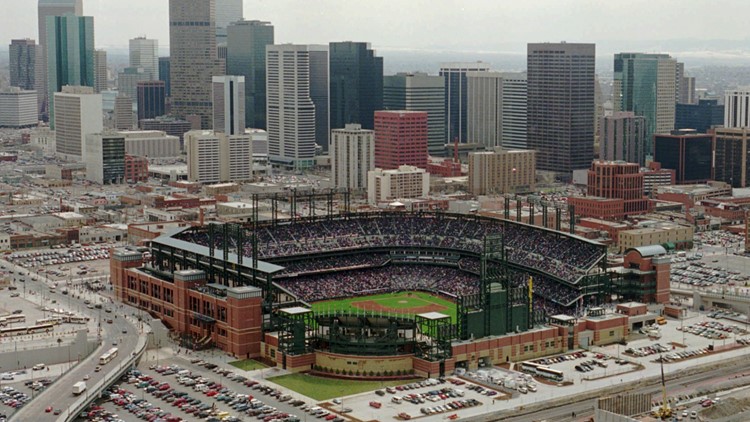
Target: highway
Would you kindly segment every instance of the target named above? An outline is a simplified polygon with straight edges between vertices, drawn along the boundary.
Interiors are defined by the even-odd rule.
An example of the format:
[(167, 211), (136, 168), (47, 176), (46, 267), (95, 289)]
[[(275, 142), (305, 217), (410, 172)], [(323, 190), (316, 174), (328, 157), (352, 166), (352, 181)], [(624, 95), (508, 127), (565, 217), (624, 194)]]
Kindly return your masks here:
[[(26, 292), (32, 291), (45, 292), (46, 303), (56, 300), (54, 307), (67, 307), (71, 310), (85, 314), (91, 318), (100, 321), (102, 341), (99, 347), (88, 357), (84, 359), (17, 412), (12, 417), (12, 421), (51, 421), (65, 417), (68, 409), (79, 397), (72, 395), (72, 385), (89, 375), (90, 379), (86, 381), (87, 385), (94, 385), (111, 371), (116, 368), (134, 352), (137, 342), (133, 340), (138, 336), (138, 329), (132, 320), (123, 316), (132, 312), (129, 308), (120, 309), (118, 304), (104, 304), (113, 309), (113, 313), (106, 313), (99, 309), (88, 309), (84, 301), (87, 296), (98, 301), (99, 294), (71, 296), (74, 292), (66, 296), (58, 292), (52, 293), (43, 279), (36, 279), (26, 274), (24, 285)], [(100, 356), (112, 347), (118, 347), (118, 355), (112, 362), (102, 366), (101, 372), (94, 372)], [(2, 264), (26, 273), (29, 271), (4, 260), (0, 260)], [(45, 412), (45, 408), (62, 409), (62, 414), (58, 416)], [(111, 324), (106, 322), (109, 319), (113, 320)]]

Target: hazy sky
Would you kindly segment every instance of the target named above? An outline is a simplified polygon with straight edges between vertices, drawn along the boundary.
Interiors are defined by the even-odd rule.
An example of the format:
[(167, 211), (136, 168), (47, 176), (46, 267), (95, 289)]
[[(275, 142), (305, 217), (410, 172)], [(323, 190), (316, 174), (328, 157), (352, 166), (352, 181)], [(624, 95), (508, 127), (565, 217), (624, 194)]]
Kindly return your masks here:
[[(664, 48), (658, 40), (693, 39), (698, 44), (710, 39), (742, 40), (750, 38), (750, 25), (746, 24), (750, 11), (750, 2), (743, 0), (633, 0), (621, 1), (599, 0), (276, 0), (244, 0), (244, 18), (271, 21), (275, 26), (277, 42), (310, 43), (325, 43), (338, 40), (369, 41), (377, 49), (417, 49), (525, 52), (526, 42), (547, 41), (592, 42), (601, 43), (614, 42), (618, 48), (631, 41), (642, 50), (656, 51)], [(168, 46), (168, 0), (84, 0), (84, 14), (95, 17), (95, 40), (97, 48), (127, 48), (128, 39), (141, 35), (158, 39), (161, 48)], [(0, 0), (5, 12), (0, 19), (0, 43), (7, 45), (12, 38), (37, 38), (37, 0)]]

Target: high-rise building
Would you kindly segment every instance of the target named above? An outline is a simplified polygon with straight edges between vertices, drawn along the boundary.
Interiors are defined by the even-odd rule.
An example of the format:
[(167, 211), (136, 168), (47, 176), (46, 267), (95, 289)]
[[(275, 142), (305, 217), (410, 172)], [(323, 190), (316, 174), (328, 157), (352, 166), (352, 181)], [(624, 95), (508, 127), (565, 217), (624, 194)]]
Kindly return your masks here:
[(226, 43), (228, 35), (228, 28), (231, 23), (241, 20), (243, 17), (243, 0), (216, 0), (215, 8), (216, 20), (216, 40), (217, 44)]
[(337, 128), (342, 128), (348, 123), (360, 123), (364, 129), (374, 129), (374, 111), (383, 109), (383, 58), (376, 56), (369, 43), (349, 41), (345, 42), (333, 42), (329, 44), (330, 71), (330, 127)]
[(310, 69), (310, 97), (315, 108), (315, 141), (324, 151), (328, 151), (330, 134), (330, 106), (329, 95), (330, 91), (329, 82), (329, 65), (328, 46), (324, 45), (308, 45)]
[(139, 37), (129, 40), (129, 65), (133, 68), (143, 68), (144, 72), (148, 74), (150, 80), (158, 80), (159, 76), (159, 71), (158, 40), (154, 39), (148, 39), (144, 37)]
[(372, 205), (397, 199), (424, 198), (428, 196), (429, 192), (429, 174), (425, 169), (407, 165), (403, 165), (395, 169), (386, 170), (377, 168), (368, 172), (368, 181), (367, 185), (368, 193), (368, 202)]
[(696, 90), (696, 81), (695, 77), (691, 77), (683, 76), (680, 86), (680, 90), (678, 104), (696, 104), (698, 101)]
[(735, 90), (729, 90), (725, 91), (724, 110), (724, 127), (729, 128), (739, 128), (750, 127), (750, 88), (740, 88)]
[(118, 77), (117, 86), (119, 95), (127, 95), (133, 102), (137, 102), (137, 89), (138, 83), (151, 80), (149, 75), (143, 68), (137, 67), (127, 67), (118, 73)]
[(662, 168), (675, 170), (676, 184), (704, 183), (712, 178), (713, 135), (698, 133), (694, 130), (675, 130), (668, 134), (660, 134), (654, 135), (654, 161), (661, 163)]
[(184, 118), (190, 115), (196, 115), (200, 117), (202, 128), (209, 128), (212, 120), (211, 89), (212, 77), (224, 74), (224, 69), (217, 55), (215, 31), (215, 0), (169, 0), (170, 18), (170, 77), (172, 114)]
[(184, 134), (191, 130), (191, 123), (185, 120), (178, 119), (171, 116), (159, 116), (152, 119), (139, 120), (139, 127), (143, 130), (154, 130), (163, 131), (170, 135), (178, 137), (180, 141), (181, 146), (184, 145)]
[(108, 89), (108, 78), (107, 55), (106, 50), (94, 50), (94, 89), (95, 93), (100, 93)]
[(355, 190), (367, 188), (367, 171), (374, 170), (374, 131), (362, 129), (360, 124), (348, 124), (342, 129), (332, 129), (331, 134), (331, 145), (330, 150), (332, 174), (331, 179), (333, 186), (337, 188), (347, 188)]
[(137, 105), (138, 121), (145, 119), (149, 119), (164, 115), (166, 114), (165, 104), (166, 90), (164, 81), (156, 80), (158, 81), (142, 81), (137, 83)]
[(0, 127), (18, 128), (35, 126), (38, 124), (37, 103), (37, 98), (36, 91), (30, 90), (25, 90), (15, 86), (11, 86), (0, 91)]
[(128, 96), (124, 94), (120, 94), (115, 98), (114, 107), (114, 129), (119, 130), (129, 130), (133, 128), (133, 108), (132, 99)]
[(554, 173), (563, 180), (571, 180), (572, 170), (588, 168), (593, 158), (594, 116), (595, 44), (554, 43), (540, 43), (528, 44), (527, 63), (527, 148), (537, 150), (537, 169)]
[(185, 148), (187, 152), (188, 172), (188, 180), (201, 183), (214, 183), (232, 181), (244, 181), (252, 179), (252, 142), (250, 134), (231, 135), (219, 132), (198, 130), (185, 133)]
[(225, 133), (229, 135), (244, 134), (246, 129), (245, 120), (245, 101), (244, 97), (245, 91), (245, 80), (244, 76), (228, 76), (214, 76), (212, 80), (213, 88), (213, 125), (214, 131)]
[(477, 72), (466, 72), (467, 86), (467, 139), (483, 145), (487, 148), (502, 147), (508, 149), (526, 148), (526, 77), (525, 73)]
[(48, 105), (50, 94), (47, 87), (48, 81), (47, 48), (48, 39), (47, 36), (47, 16), (61, 16), (67, 14), (72, 14), (76, 16), (82, 16), (83, 13), (82, 0), (38, 0), (38, 30), (39, 34), (37, 39), (39, 47), (37, 52), (36, 75), (35, 79), (39, 110), (43, 117), (48, 115)]
[(399, 110), (401, 111), (376, 111), (374, 135), (375, 139), (375, 167), (382, 169), (396, 169), (403, 165), (415, 166), (426, 169), (428, 160), (427, 141), (427, 112)]
[(125, 141), (123, 137), (115, 132), (99, 133), (87, 134), (86, 139), (84, 155), (84, 161), (86, 165), (86, 179), (95, 183), (102, 184), (120, 184), (126, 182), (125, 173)]
[(165, 81), (166, 96), (170, 97), (171, 93), (170, 88), (170, 57), (159, 57), (158, 64), (159, 62), (159, 80)]
[(56, 153), (65, 158), (75, 160), (82, 159), (87, 134), (102, 132), (103, 127), (102, 120), (102, 95), (94, 93), (92, 87), (72, 86), (64, 86), (61, 93), (56, 93), (54, 101), (59, 105), (58, 111), (55, 115), (56, 147)]
[(724, 122), (725, 106), (718, 104), (718, 100), (714, 99), (702, 99), (695, 103), (680, 103), (676, 104), (675, 129), (694, 129), (699, 132), (706, 133), (711, 129), (721, 126)]
[(430, 155), (438, 156), (443, 155), (445, 140), (445, 99), (444, 78), (439, 76), (431, 76), (424, 73), (417, 72), (413, 73), (400, 73), (384, 77), (383, 88), (383, 106), (385, 110), (403, 110), (428, 112), (428, 151)]
[(605, 116), (600, 125), (600, 159), (608, 161), (624, 161), (641, 165), (645, 165), (646, 131), (646, 124), (645, 117), (641, 116), (637, 116), (632, 112), (615, 112), (610, 116)]
[(444, 78), (446, 119), (445, 123), (446, 131), (446, 143), (452, 143), (457, 139), (459, 143), (474, 142), (477, 140), (467, 139), (467, 97), (468, 89), (466, 76), (467, 72), (482, 72), (489, 71), (489, 65), (481, 62), (453, 62), (441, 64), (440, 75)]
[(241, 75), (245, 77), (245, 121), (249, 127), (266, 129), (266, 45), (274, 45), (274, 27), (268, 22), (254, 20), (250, 21), (239, 20), (227, 26), (227, 74), (234, 75)]
[[(62, 16), (47, 16), (47, 43), (46, 47), (47, 61), (47, 89), (50, 94), (60, 92), (64, 85), (94, 87), (94, 34), (93, 17), (76, 16), (70, 14)], [(54, 122), (54, 98), (52, 96), (49, 107), (50, 122)]]
[(10, 86), (18, 87), (24, 90), (31, 91), (35, 90), (36, 76), (37, 46), (35, 41), (31, 39), (16, 39), (11, 41), (9, 48), (9, 60)]
[(506, 150), (497, 146), (493, 151), (486, 151), (469, 153), (469, 189), (472, 194), (479, 195), (534, 192), (535, 185), (536, 150)]
[(675, 129), (675, 104), (679, 95), (676, 79), (682, 77), (677, 75), (677, 61), (666, 54), (626, 53), (615, 54), (614, 63), (613, 105), (615, 111), (632, 111), (637, 115), (646, 117), (647, 129), (647, 140), (646, 151), (649, 156), (653, 148), (651, 140), (653, 135), (667, 133)]
[(730, 184), (734, 188), (745, 188), (750, 186), (750, 181), (748, 173), (750, 166), (750, 128), (745, 127), (743, 128), (717, 128), (714, 133), (715, 137), (714, 142), (714, 173), (713, 180), (720, 181)]
[(310, 53), (307, 45), (267, 45), (266, 71), (267, 75), (267, 121), (269, 145), (269, 158), (272, 162), (288, 168), (299, 169), (314, 166), (315, 144), (315, 107), (311, 97), (310, 78)]

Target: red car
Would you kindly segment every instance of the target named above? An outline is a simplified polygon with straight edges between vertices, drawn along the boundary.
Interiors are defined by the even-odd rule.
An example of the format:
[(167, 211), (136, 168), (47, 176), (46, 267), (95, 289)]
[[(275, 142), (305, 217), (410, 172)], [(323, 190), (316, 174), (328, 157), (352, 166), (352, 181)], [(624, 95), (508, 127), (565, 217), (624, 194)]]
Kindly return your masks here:
[(375, 401), (371, 401), (370, 403), (369, 401), (369, 406), (370, 406), (377, 409), (381, 408), (382, 404), (379, 402)]
[(53, 409), (52, 406), (47, 406), (49, 407), (45, 408), (45, 413), (49, 413), (52, 412)]

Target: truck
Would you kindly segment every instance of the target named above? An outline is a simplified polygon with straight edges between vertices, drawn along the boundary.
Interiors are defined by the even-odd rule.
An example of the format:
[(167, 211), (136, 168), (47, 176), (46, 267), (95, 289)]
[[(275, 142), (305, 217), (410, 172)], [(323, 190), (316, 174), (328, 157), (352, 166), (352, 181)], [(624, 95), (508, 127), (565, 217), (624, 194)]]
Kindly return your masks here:
[(75, 395), (79, 395), (85, 391), (87, 387), (85, 382), (81, 381), (80, 382), (76, 382), (73, 386), (73, 394)]

